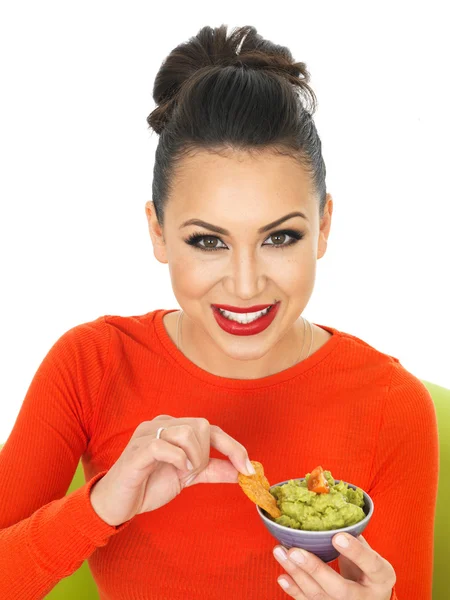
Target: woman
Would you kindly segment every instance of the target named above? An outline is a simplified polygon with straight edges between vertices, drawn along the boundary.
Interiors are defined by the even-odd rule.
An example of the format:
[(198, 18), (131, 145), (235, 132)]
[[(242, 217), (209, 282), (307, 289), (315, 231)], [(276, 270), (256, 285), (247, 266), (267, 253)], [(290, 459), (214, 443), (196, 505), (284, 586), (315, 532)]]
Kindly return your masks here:
[[(295, 63), (289, 50), (263, 39), (252, 26), (235, 29), (227, 38), (226, 26), (203, 29), (171, 52), (156, 76), (153, 95), (157, 105), (147, 122), (160, 135), (154, 168), (153, 200), (145, 206), (155, 258), (169, 267), (173, 289), (183, 311), (158, 309), (132, 318), (107, 315), (68, 330), (49, 351), (33, 379), (12, 432), (0, 455), (0, 598), (40, 598), (88, 559), (102, 599), (271, 599), (287, 597), (362, 600), (423, 600), (431, 597), (434, 514), (437, 493), (438, 443), (434, 406), (426, 388), (393, 357), (382, 353), (356, 337), (301, 317), (313, 291), (317, 259), (325, 255), (334, 205), (325, 185), (326, 170), (314, 121), (315, 100), (305, 63)], [(286, 557), (262, 525), (252, 504), (236, 484), (238, 472), (249, 474), (249, 458), (262, 462), (270, 483), (303, 476), (318, 465), (369, 492), (376, 508), (363, 537), (344, 536), (348, 548), (333, 543), (341, 555), (328, 565), (309, 552), (304, 563), (296, 562), (295, 548)], [(72, 494), (65, 495), (81, 456), (87, 483)]]

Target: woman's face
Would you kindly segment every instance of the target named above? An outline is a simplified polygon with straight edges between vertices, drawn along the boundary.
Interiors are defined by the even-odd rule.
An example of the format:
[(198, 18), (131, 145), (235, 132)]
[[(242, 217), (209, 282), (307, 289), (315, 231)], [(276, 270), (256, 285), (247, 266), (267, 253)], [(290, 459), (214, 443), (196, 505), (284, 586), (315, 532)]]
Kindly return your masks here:
[[(223, 156), (200, 151), (196, 155), (185, 158), (173, 182), (173, 189), (165, 210), (164, 231), (159, 227), (151, 201), (145, 205), (155, 257), (162, 263), (168, 263), (174, 294), (184, 313), (182, 324), (182, 347), (184, 352), (195, 357), (195, 362), (211, 372), (230, 373), (230, 377), (253, 377), (280, 366), (281, 370), (298, 357), (303, 339), (303, 323), (298, 320), (308, 302), (314, 287), (317, 259), (324, 255), (331, 223), (332, 201), (329, 194), (323, 220), (319, 222), (319, 203), (312, 191), (310, 177), (294, 159), (269, 152), (259, 156), (233, 151)], [(211, 304), (244, 307), (280, 302), (275, 318), (264, 331), (253, 335), (234, 335), (223, 330), (216, 321)], [(263, 232), (257, 230), (294, 212), (301, 213)], [(227, 231), (219, 234), (211, 227), (184, 223), (194, 218)], [(195, 245), (187, 244), (188, 238), (194, 234), (200, 236)], [(299, 236), (298, 240), (285, 230), (290, 230)]]

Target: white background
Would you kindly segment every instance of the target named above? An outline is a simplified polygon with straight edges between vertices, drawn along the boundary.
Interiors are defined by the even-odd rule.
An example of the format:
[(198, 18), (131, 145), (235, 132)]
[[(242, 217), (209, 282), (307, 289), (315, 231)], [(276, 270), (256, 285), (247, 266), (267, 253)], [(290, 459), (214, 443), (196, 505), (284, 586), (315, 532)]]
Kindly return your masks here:
[(179, 308), (172, 291), (168, 268), (154, 259), (144, 207), (151, 196), (152, 169), (158, 136), (147, 128), (146, 116), (155, 108), (151, 92), (155, 76), (167, 54), (205, 25), (254, 26), (263, 37), (290, 48), (295, 60), (306, 62), (319, 104), (315, 117), (327, 170), (327, 187), (335, 202), (327, 255), (318, 262), (316, 286), (305, 313), (306, 319), (354, 334), (381, 351), (397, 357), (415, 376), (450, 388), (449, 354), (448, 231), (449, 197), (447, 178), (449, 159), (448, 37), (445, 2), (419, 3), (304, 2), (296, 0), (264, 8), (260, 2), (203, 3), (103, 2), (4, 2), (0, 15), (1, 93), (0, 97), (1, 311), (0, 443), (7, 440), (31, 380), (46, 353), (64, 331), (105, 314), (138, 315), (159, 308)]

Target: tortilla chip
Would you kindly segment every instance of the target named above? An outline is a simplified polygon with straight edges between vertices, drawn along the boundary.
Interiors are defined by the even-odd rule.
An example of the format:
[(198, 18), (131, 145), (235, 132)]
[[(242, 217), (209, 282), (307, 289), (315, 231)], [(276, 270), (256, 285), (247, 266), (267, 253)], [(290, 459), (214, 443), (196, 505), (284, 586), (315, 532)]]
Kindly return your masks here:
[(264, 470), (262, 464), (256, 461), (250, 461), (256, 471), (256, 475), (247, 476), (241, 473), (238, 474), (238, 482), (244, 493), (256, 504), (267, 512), (274, 518), (278, 518), (282, 514), (277, 505), (276, 500), (269, 491), (270, 485), (267, 479), (264, 475)]

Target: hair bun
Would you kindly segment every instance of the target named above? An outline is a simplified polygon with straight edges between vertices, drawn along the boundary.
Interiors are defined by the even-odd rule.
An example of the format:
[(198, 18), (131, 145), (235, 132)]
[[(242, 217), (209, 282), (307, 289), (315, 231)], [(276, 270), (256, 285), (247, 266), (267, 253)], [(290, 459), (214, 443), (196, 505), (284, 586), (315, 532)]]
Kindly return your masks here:
[(171, 117), (184, 83), (193, 76), (201, 77), (204, 71), (219, 67), (240, 67), (264, 71), (286, 79), (304, 92), (307, 103), (311, 102), (311, 115), (316, 108), (316, 97), (308, 84), (310, 77), (304, 62), (295, 62), (290, 51), (287, 47), (276, 45), (262, 37), (253, 26), (235, 27), (227, 38), (227, 24), (214, 28), (205, 25), (197, 34), (171, 51), (162, 64), (156, 76), (153, 89), (153, 98), (157, 106), (147, 118), (147, 122), (156, 133), (160, 134)]
[[(289, 80), (296, 85), (302, 85), (302, 82), (308, 83), (310, 77), (304, 62), (295, 62), (281, 54), (270, 54), (257, 50), (252, 50), (244, 54), (236, 57), (230, 64), (234, 66), (243, 66), (255, 69), (260, 69), (280, 75), (286, 75)], [(297, 78), (302, 75), (302, 80)]]

